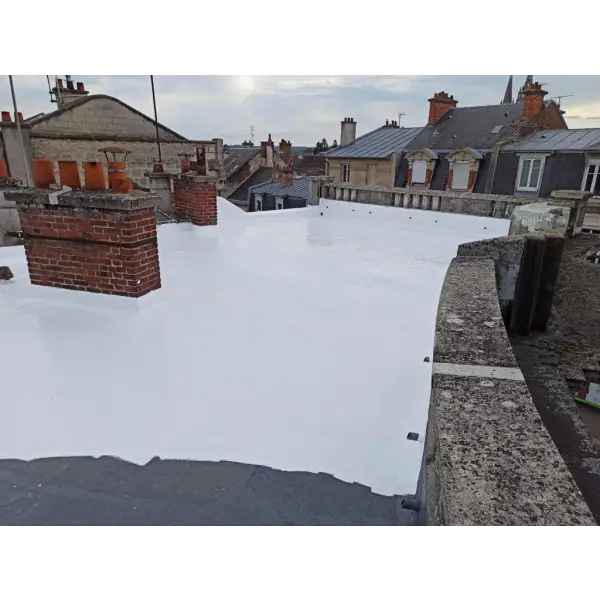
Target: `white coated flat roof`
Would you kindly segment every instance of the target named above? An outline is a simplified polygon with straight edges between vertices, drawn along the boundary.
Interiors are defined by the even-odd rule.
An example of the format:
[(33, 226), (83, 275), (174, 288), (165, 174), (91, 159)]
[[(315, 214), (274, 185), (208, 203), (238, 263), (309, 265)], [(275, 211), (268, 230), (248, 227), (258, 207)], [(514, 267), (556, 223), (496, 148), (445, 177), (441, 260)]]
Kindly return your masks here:
[[(431, 364), (422, 361), (432, 353), (437, 303), (445, 272), (460, 243), (507, 234), (509, 221), (323, 200), (321, 207), (247, 214), (219, 198), (219, 226), (199, 228), (184, 223), (159, 226), (159, 247), (163, 287), (140, 301), (30, 285), (23, 247), (0, 248), (0, 265), (8, 265), (16, 277), (10, 282), (0, 282), (0, 458), (30, 459), (50, 456), (111, 455), (142, 464), (154, 457), (238, 461), (282, 469), (329, 473), (344, 481), (361, 483), (384, 495), (414, 493), (422, 455), (430, 391)], [(420, 443), (405, 439), (410, 431), (419, 432)]]

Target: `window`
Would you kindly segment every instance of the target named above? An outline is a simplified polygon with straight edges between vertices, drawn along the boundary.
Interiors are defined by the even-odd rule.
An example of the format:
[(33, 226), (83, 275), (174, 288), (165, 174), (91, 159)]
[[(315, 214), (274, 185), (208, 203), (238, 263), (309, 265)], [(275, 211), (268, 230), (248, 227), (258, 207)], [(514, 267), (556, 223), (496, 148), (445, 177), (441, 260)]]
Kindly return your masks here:
[(427, 162), (424, 160), (414, 160), (412, 166), (412, 184), (424, 184), (426, 175), (427, 166)]
[(341, 167), (341, 179), (342, 183), (349, 183), (350, 179), (350, 165), (348, 164), (342, 164)]
[(255, 197), (255, 211), (262, 211), (262, 196), (258, 194), (256, 194)]
[(283, 208), (283, 198), (279, 197), (276, 197), (276, 210), (282, 210)]
[(502, 125), (497, 125), (491, 130), (491, 134), (496, 134), (500, 133), (503, 127)]
[(517, 182), (517, 189), (527, 191), (538, 191), (541, 180), (541, 177), (543, 172), (544, 158), (526, 158), (520, 157), (519, 168)]
[(595, 195), (600, 195), (600, 177), (598, 177), (600, 170), (600, 160), (597, 161), (590, 161), (584, 176), (581, 189), (582, 191), (591, 192)]
[(455, 162), (453, 166), (452, 173), (451, 189), (456, 190), (460, 190), (465, 191), (468, 189), (468, 185), (470, 172), (470, 163), (464, 162)]

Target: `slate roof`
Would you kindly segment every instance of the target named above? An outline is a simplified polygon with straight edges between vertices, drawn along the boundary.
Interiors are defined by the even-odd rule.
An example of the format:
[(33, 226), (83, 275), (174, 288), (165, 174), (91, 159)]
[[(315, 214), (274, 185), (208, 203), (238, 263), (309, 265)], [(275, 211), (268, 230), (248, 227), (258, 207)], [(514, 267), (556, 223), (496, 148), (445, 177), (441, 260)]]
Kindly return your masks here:
[(293, 180), (292, 184), (288, 186), (283, 186), (276, 180), (269, 181), (252, 187), (248, 190), (247, 200), (250, 204), (252, 194), (257, 193), (264, 193), (275, 196), (300, 198), (308, 200), (308, 193), (309, 181), (305, 178), (298, 178)]
[(0, 520), (0, 526), (15, 525), (121, 525), (328, 525), (332, 526), (373, 525), (415, 525), (416, 513), (401, 508), (401, 497), (376, 495), (367, 486), (346, 483), (326, 474), (284, 471), (242, 463), (152, 459), (148, 464), (141, 466), (110, 457), (64, 457), (29, 461), (13, 460), (0, 460), (0, 494), (4, 499)]
[(600, 150), (600, 128), (591, 128), (587, 129), (553, 130), (538, 131), (527, 136), (517, 142), (506, 145), (502, 151), (505, 152), (527, 152), (570, 151), (580, 152), (586, 150)]
[(416, 135), (420, 133), (423, 128), (403, 128), (388, 126), (383, 126), (377, 129), (357, 138), (354, 143), (349, 145), (333, 149), (321, 154), (328, 158), (388, 158), (392, 153), (403, 151)]
[(293, 170), (301, 174), (309, 172), (318, 171), (325, 173), (326, 163), (325, 155), (321, 154), (316, 155), (310, 154), (303, 154), (301, 155), (297, 155), (293, 157)]
[[(523, 103), (455, 108), (449, 110), (435, 125), (425, 127), (408, 145), (407, 150), (425, 147), (441, 151), (445, 151), (468, 147), (480, 150), (491, 150), (496, 143), (508, 138), (512, 135), (512, 127), (519, 122), (522, 116), (523, 108)], [(495, 127), (500, 129), (496, 133), (492, 133)]]
[(228, 178), (240, 168), (254, 157), (260, 152), (260, 148), (231, 148), (229, 147), (224, 149), (224, 152), (227, 156), (224, 161), (225, 176)]
[(247, 205), (248, 199), (248, 190), (253, 186), (267, 182), (272, 180), (273, 174), (273, 169), (266, 167), (259, 167), (251, 176), (241, 183), (239, 187), (234, 190), (228, 197), (227, 199), (232, 202), (239, 205)]

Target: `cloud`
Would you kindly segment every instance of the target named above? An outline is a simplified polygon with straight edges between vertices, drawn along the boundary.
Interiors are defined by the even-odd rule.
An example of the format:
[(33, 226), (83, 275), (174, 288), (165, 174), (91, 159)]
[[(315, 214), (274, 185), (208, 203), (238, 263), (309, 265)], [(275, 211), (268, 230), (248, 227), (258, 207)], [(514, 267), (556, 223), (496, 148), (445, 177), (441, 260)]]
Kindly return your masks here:
[[(154, 76), (159, 120), (167, 126), (192, 139), (209, 139), (222, 136), (226, 143), (239, 143), (250, 136), (250, 125), (254, 126), (256, 143), (270, 134), (277, 140), (285, 137), (297, 145), (312, 145), (321, 138), (339, 139), (341, 119), (350, 115), (356, 119), (358, 136), (403, 113), (402, 126), (420, 126), (426, 122), (429, 108), (427, 100), (435, 92), (443, 90), (455, 96), (460, 106), (495, 104), (503, 97), (508, 76), (395, 76), (283, 75), (261, 76), (234, 75), (230, 76)], [(600, 76), (539, 75), (534, 78), (545, 83), (550, 96), (574, 95), (561, 101), (569, 127), (587, 127), (600, 126)], [(75, 75), (74, 80), (83, 81), (91, 93), (102, 93), (115, 96), (149, 115), (153, 114), (149, 76), (97, 76)], [(50, 104), (46, 76), (14, 76), (19, 109), (27, 116), (52, 110), (57, 106)], [(13, 111), (8, 78), (0, 78), (0, 109)], [(515, 75), (513, 91), (515, 95), (526, 75)]]

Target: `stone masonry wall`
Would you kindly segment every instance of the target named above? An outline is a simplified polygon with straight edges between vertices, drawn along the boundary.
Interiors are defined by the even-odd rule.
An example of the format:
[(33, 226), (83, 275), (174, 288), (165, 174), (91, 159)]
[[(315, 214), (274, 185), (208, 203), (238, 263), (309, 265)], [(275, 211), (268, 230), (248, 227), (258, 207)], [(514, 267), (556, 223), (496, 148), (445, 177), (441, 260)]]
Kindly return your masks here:
[[(113, 136), (117, 138), (121, 136), (155, 138), (156, 132), (154, 121), (143, 116), (127, 107), (113, 98), (100, 95), (91, 97), (81, 104), (48, 119), (32, 125), (32, 134), (67, 134), (99, 136)], [(159, 125), (160, 137), (166, 141), (176, 141), (182, 139)]]
[[(116, 139), (99, 142), (92, 140), (40, 138), (32, 136), (31, 140), (34, 158), (52, 158), (55, 162), (55, 174), (58, 182), (58, 160), (74, 160), (79, 162), (80, 178), (83, 184), (84, 179), (82, 163), (90, 160), (105, 161), (105, 155), (97, 151), (101, 148), (111, 146), (118, 146), (131, 151), (127, 158), (127, 173), (139, 185), (150, 188), (150, 180), (144, 173), (152, 172), (154, 161), (157, 156), (157, 147), (154, 141), (127, 141)], [(187, 153), (195, 155), (196, 148), (200, 143), (192, 141), (161, 143), (161, 148), (165, 170), (174, 172), (179, 171), (180, 159), (177, 155), (181, 153)], [(204, 143), (207, 161), (213, 161), (217, 159), (217, 148), (215, 143)]]

